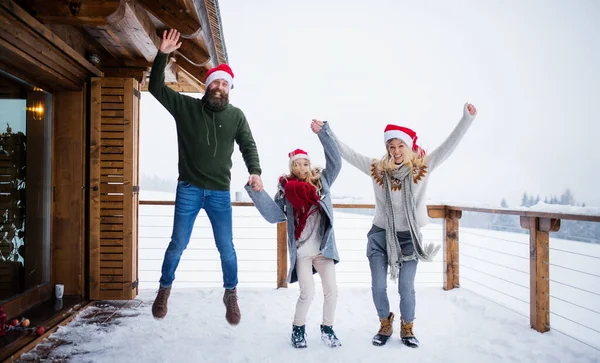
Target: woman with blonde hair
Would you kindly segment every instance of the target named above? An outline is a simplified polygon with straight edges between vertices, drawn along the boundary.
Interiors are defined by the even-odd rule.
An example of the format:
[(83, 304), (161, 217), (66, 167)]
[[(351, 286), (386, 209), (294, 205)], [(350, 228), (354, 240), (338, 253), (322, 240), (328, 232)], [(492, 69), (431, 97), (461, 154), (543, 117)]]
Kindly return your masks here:
[(327, 123), (313, 119), (311, 129), (317, 134), (323, 146), (327, 165), (323, 170), (312, 167), (309, 155), (299, 148), (289, 153), (289, 174), (280, 177), (276, 195), (273, 200), (263, 189), (259, 192), (253, 190), (251, 186), (246, 185), (246, 189), (261, 215), (270, 223), (279, 223), (287, 220), (288, 244), (290, 267), (287, 280), (290, 283), (299, 282), (300, 291), (293, 322), (291, 342), (294, 347), (303, 349), (307, 346), (305, 328), (306, 317), (315, 292), (313, 273), (318, 272), (321, 277), (324, 297), (322, 324), (320, 326), (321, 340), (331, 347), (336, 347), (342, 345), (333, 330), (333, 324), (338, 294), (335, 271), (335, 264), (339, 262), (333, 227), (333, 208), (330, 192), (331, 186), (338, 176), (342, 163), (340, 154)]
[(472, 123), (477, 112), (474, 106), (468, 103), (463, 107), (463, 116), (456, 128), (440, 146), (427, 155), (424, 150), (417, 145), (417, 134), (409, 128), (395, 125), (387, 125), (384, 131), (384, 141), (386, 153), (381, 160), (372, 159), (356, 152), (336, 138), (342, 158), (370, 177), (373, 182), (375, 198), (375, 214), (372, 227), (367, 235), (367, 256), (369, 260), (372, 280), (372, 296), (380, 321), (380, 329), (371, 341), (375, 345), (380, 346), (385, 344), (393, 332), (394, 313), (390, 311), (388, 298), (386, 277), (388, 272), (392, 280), (398, 280), (398, 290), (400, 297), (400, 333), (402, 342), (409, 347), (417, 347), (420, 343), (412, 331), (416, 305), (414, 283), (418, 260), (432, 261), (441, 246), (432, 244), (424, 245), (420, 229), (428, 223), (427, 209), (425, 203), (425, 193), (430, 174), (452, 153)]

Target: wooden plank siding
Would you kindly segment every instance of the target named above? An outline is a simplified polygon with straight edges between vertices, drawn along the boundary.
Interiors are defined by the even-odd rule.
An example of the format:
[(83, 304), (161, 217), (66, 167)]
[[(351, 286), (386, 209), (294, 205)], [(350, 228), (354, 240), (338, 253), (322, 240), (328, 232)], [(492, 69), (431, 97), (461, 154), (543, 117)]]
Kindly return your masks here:
[(90, 300), (113, 299), (131, 299), (137, 296), (137, 193), (134, 189), (138, 181), (138, 149), (137, 145), (139, 132), (139, 84), (134, 78), (93, 78), (92, 83), (92, 104), (90, 146)]
[(71, 92), (66, 91), (54, 94), (54, 108), (55, 114), (53, 127), (54, 141), (53, 161), (54, 199), (53, 232), (52, 230), (53, 248), (52, 269), (55, 283), (64, 284), (65, 288), (64, 295), (83, 296), (85, 292), (85, 197), (85, 168), (86, 160), (85, 141), (86, 95), (85, 91)]
[(37, 86), (54, 91), (65, 90), (81, 91), (87, 79), (91, 75), (102, 76), (102, 72), (95, 67), (83, 56), (77, 53), (36, 19), (11, 0), (0, 0), (0, 50), (0, 68), (11, 74)]

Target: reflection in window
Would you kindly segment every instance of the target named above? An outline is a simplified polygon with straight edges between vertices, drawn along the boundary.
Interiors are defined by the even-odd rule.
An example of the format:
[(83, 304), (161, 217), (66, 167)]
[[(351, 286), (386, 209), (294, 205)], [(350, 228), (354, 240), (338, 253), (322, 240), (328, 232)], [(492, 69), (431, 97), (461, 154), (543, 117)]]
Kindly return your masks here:
[(48, 281), (50, 277), (50, 202), (51, 133), (51, 95), (38, 88), (26, 84), (4, 73), (0, 73), (0, 300), (9, 299)]

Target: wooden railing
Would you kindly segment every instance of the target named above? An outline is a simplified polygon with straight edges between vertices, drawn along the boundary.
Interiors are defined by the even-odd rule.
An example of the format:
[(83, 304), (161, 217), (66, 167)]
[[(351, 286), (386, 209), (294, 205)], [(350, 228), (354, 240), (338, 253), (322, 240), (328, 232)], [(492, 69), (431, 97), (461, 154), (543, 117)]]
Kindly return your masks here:
[(530, 323), (532, 328), (539, 332), (547, 332), (550, 328), (550, 321), (549, 314), (550, 310), (549, 237), (550, 232), (559, 232), (561, 220), (570, 220), (596, 222), (600, 222), (600, 216), (523, 211), (504, 209), (492, 209), (472, 207), (430, 205), (427, 212), (431, 218), (445, 218), (443, 238), (444, 258), (444, 289), (448, 290), (459, 287), (459, 222), (463, 211), (511, 215), (520, 216), (520, 224), (522, 228), (529, 230), (530, 274)]
[[(561, 220), (569, 220), (595, 222), (600, 222), (600, 216), (589, 215), (539, 212), (505, 209), (494, 209), (445, 205), (428, 205), (428, 214), (430, 218), (443, 219), (443, 253), (444, 277), (443, 290), (449, 290), (460, 287), (459, 260), (459, 222), (464, 211), (471, 212), (512, 215), (520, 217), (520, 226), (529, 231), (530, 309), (530, 323), (532, 328), (539, 332), (547, 332), (550, 327), (550, 310), (549, 241), (549, 233), (559, 231)], [(277, 288), (287, 287), (286, 281), (288, 268), (287, 247), (287, 226), (285, 222), (277, 224)], [(369, 204), (333, 204), (335, 209), (373, 209), (375, 205)], [(174, 201), (139, 201), (140, 205), (174, 205)], [(232, 206), (253, 206), (252, 202), (232, 202)]]

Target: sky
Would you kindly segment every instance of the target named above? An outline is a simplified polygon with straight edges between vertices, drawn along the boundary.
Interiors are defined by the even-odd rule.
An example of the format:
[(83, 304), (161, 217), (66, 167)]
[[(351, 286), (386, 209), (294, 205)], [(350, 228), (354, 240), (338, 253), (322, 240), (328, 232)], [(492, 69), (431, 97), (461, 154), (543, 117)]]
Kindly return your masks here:
[[(229, 100), (244, 111), (259, 149), (265, 189), (273, 194), (278, 176), (287, 172), (287, 152), (297, 148), (305, 149), (311, 155), (314, 165), (325, 166), (322, 147), (310, 128), (311, 118), (327, 120), (338, 138), (364, 155), (380, 158), (385, 152), (382, 133), (388, 123), (406, 126), (417, 131), (421, 145), (430, 152), (447, 137), (459, 121), (465, 101), (472, 103), (478, 108), (478, 116), (456, 150), (431, 176), (427, 199), (498, 205), (503, 197), (511, 207), (517, 207), (524, 192), (544, 196), (559, 195), (569, 187), (576, 200), (590, 206), (600, 206), (600, 194), (594, 189), (600, 180), (600, 154), (595, 147), (600, 128), (597, 115), (600, 95), (600, 3), (592, 0), (563, 1), (467, 0), (386, 1), (380, 0), (339, 2), (309, 0), (298, 2), (228, 0), (219, 2), (229, 62), (236, 76)], [(177, 142), (173, 119), (151, 94), (145, 93), (142, 98), (141, 123), (141, 173), (176, 180), (177, 176)], [(341, 173), (332, 188), (334, 195), (373, 199), (372, 181), (348, 163), (344, 163)], [(231, 192), (242, 191), (248, 176), (242, 157), (235, 147)]]
[(11, 122), (2, 122), (0, 125), (0, 132), (7, 132), (7, 126), (11, 128), (12, 132), (26, 132), (26, 114), (25, 110), (26, 106), (26, 99), (5, 99), (0, 101), (0, 108), (3, 112), (2, 121), (6, 120)]

